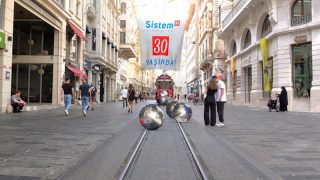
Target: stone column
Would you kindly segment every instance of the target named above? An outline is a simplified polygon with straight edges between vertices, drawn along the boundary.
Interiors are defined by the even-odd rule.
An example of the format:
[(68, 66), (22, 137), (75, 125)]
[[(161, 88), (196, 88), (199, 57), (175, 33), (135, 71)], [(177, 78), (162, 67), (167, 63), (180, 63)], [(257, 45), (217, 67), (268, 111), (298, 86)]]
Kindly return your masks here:
[[(309, 110), (316, 112), (320, 112), (320, 67), (320, 53), (318, 49), (320, 48), (320, 37), (319, 32), (320, 34), (320, 29), (316, 29), (312, 30), (312, 75), (313, 77), (311, 90), (310, 105), (311, 109)], [(320, 6), (320, 2), (319, 4), (319, 8)]]
[(0, 49), (0, 114), (4, 113), (8, 113), (12, 111), (10, 99), (11, 95), (11, 91), (12, 71), (12, 51), (13, 41), (8, 41), (8, 37), (13, 35), (13, 29), (14, 13), (13, 8), (14, 10), (14, 1), (7, 1), (4, 4), (3, 11), (4, 9), (3, 18), (3, 28), (5, 35), (6, 46), (4, 49)]

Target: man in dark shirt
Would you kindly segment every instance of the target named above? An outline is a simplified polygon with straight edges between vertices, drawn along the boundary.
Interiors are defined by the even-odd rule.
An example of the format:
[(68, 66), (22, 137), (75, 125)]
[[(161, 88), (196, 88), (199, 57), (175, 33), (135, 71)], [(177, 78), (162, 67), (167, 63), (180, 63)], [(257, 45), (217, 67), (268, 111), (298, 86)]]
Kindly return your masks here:
[(13, 112), (15, 113), (18, 112), (22, 112), (22, 109), (26, 103), (20, 98), (21, 92), (22, 91), (17, 90), (13, 96), (12, 94), (11, 100), (11, 104), (13, 108)]
[[(65, 111), (66, 115), (69, 115), (71, 104), (72, 99), (74, 96), (74, 89), (70, 83), (70, 78), (66, 78), (65, 83), (62, 85), (61, 98), (62, 101), (64, 97)], [(63, 92), (63, 96), (62, 94)]]
[(79, 94), (78, 92), (79, 101), (81, 98), (82, 102), (82, 111), (84, 116), (86, 116), (87, 111), (89, 103), (90, 87), (87, 82), (87, 80), (83, 78), (82, 81), (82, 83), (79, 88)]

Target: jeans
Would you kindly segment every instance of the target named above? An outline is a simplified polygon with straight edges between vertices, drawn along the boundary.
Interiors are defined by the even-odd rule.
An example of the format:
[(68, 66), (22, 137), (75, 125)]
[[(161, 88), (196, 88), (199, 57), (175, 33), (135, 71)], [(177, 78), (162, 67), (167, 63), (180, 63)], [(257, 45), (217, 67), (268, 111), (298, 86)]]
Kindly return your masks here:
[(89, 104), (89, 97), (87, 96), (83, 97), (82, 98), (82, 110), (86, 112), (87, 112), (87, 111)]
[(127, 102), (127, 98), (124, 98), (123, 96), (123, 108), (128, 106)]
[(219, 120), (222, 124), (224, 121), (224, 106), (225, 102), (217, 102), (217, 110), (219, 118)]
[(208, 96), (205, 98), (204, 109), (204, 119), (205, 125), (209, 125), (210, 124), (211, 126), (215, 126), (216, 124), (216, 106), (215, 97), (213, 96)]
[(72, 96), (71, 94), (65, 94), (64, 97), (65, 111), (66, 109), (69, 113), (70, 111), (71, 104)]

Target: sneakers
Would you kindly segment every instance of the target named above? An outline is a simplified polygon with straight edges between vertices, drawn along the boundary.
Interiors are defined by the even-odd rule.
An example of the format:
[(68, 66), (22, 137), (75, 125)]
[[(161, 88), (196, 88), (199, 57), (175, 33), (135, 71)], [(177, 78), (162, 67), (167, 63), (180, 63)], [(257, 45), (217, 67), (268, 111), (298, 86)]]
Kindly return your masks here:
[(222, 127), (225, 125), (223, 123), (219, 122), (215, 124), (217, 125), (215, 126)]
[(69, 112), (66, 110), (64, 110), (66, 115), (69, 116)]
[(83, 111), (83, 115), (86, 116), (86, 111)]

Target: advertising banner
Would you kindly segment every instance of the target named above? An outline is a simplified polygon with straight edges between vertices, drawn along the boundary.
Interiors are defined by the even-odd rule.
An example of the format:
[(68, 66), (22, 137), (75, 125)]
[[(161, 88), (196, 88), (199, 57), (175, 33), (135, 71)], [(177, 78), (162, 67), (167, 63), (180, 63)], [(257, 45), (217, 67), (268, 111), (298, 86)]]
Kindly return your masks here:
[(267, 68), (268, 66), (268, 57), (267, 44), (267, 40), (264, 38), (263, 37), (260, 41), (260, 45), (262, 58), (263, 70), (263, 79), (264, 87), (264, 91), (270, 91), (271, 89), (270, 77), (269, 77)]
[[(142, 70), (152, 70), (156, 69), (173, 70), (179, 70), (180, 66), (181, 59), (181, 55), (183, 40), (185, 29), (185, 24), (187, 17), (187, 13), (180, 13), (176, 10), (181, 8), (175, 7), (174, 3), (167, 3), (162, 6), (158, 6), (146, 5), (139, 8), (136, 15), (140, 37), (140, 54), (141, 66)], [(154, 11), (150, 11), (151, 8)]]
[(234, 79), (234, 73), (235, 69), (234, 62), (234, 57), (231, 57), (230, 59), (231, 71), (232, 79)]

